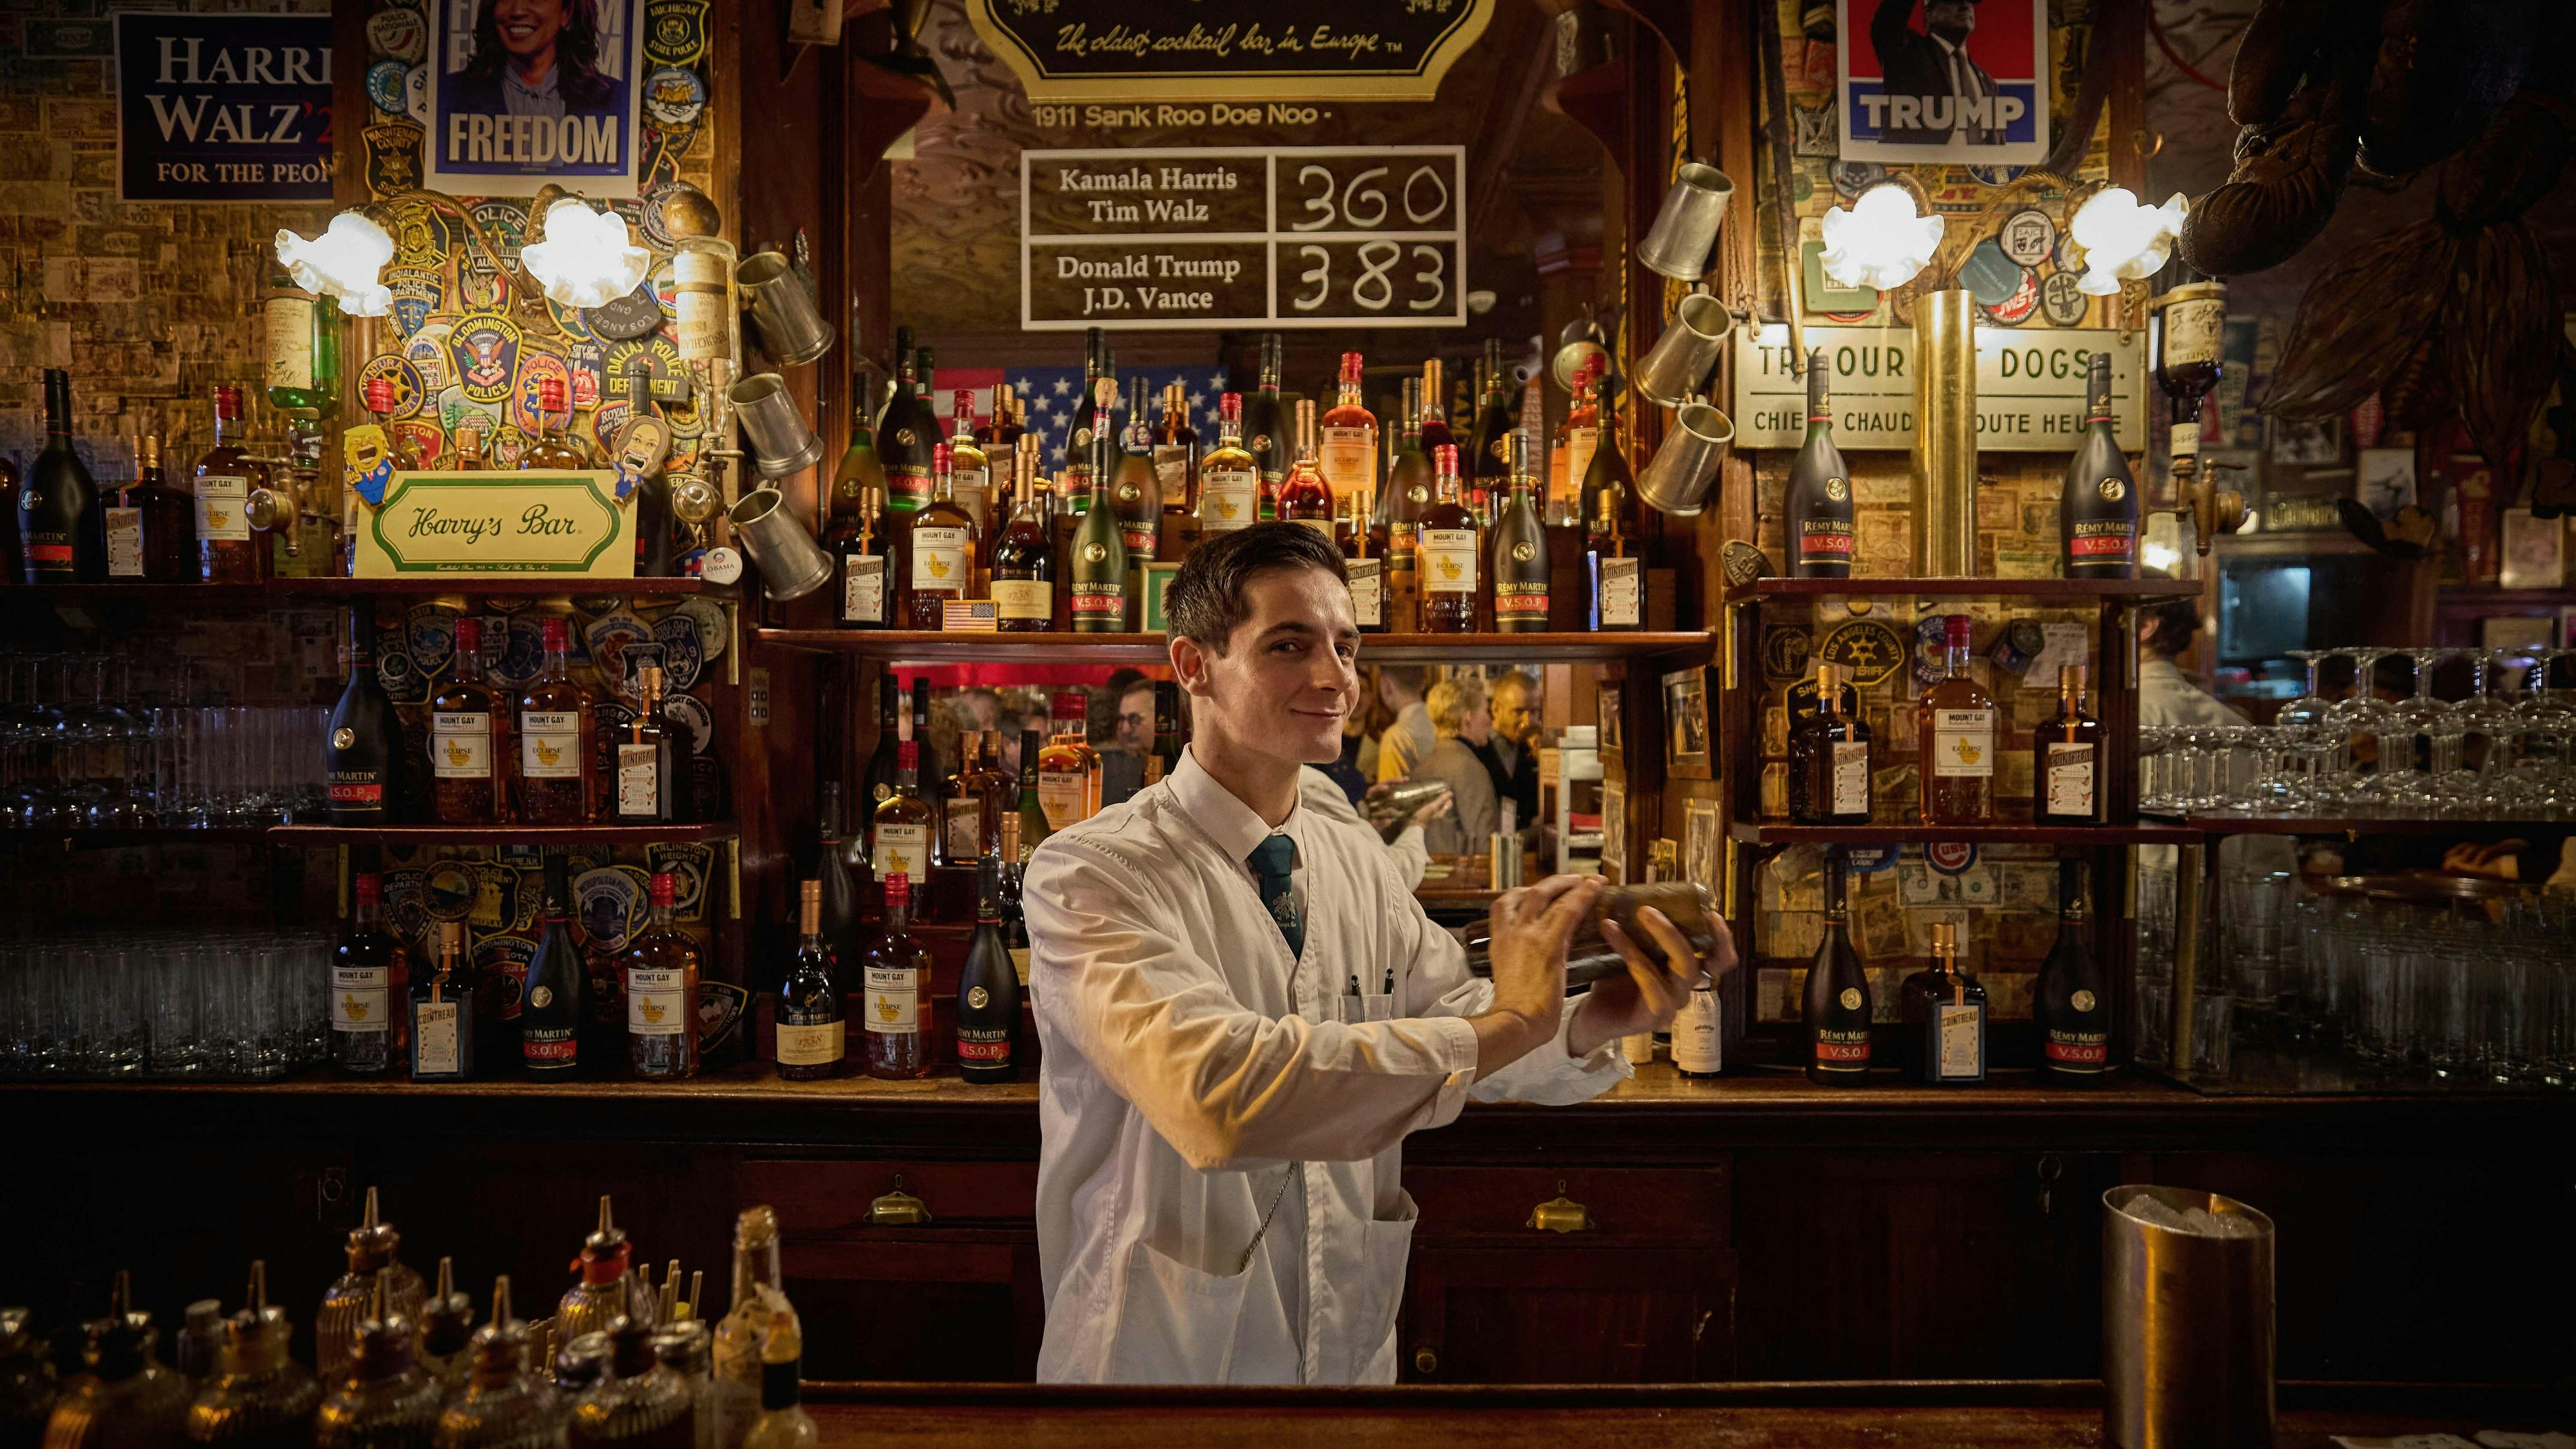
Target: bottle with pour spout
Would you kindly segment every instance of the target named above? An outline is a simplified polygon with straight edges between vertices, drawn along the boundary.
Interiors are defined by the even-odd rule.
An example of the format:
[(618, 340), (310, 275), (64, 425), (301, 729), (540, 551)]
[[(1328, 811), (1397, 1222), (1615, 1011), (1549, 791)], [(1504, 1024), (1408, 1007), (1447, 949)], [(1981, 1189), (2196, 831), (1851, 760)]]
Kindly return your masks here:
[(417, 1339), (413, 1318), (392, 1307), (394, 1270), (389, 1266), (377, 1272), (368, 1316), (354, 1329), (343, 1376), (324, 1399), (315, 1418), (314, 1449), (428, 1449), (444, 1402), (440, 1382), (416, 1361)]
[(268, 1303), (264, 1260), (252, 1262), (247, 1306), (227, 1322), (220, 1373), (197, 1397), (187, 1416), (187, 1437), (190, 1443), (241, 1446), (245, 1449), (308, 1449), (322, 1389), (313, 1374), (288, 1356), (292, 1329), (283, 1309)]
[(601, 1196), (597, 1227), (586, 1239), (573, 1268), (581, 1275), (579, 1281), (562, 1296), (553, 1325), (556, 1342), (567, 1343), (583, 1334), (607, 1331), (618, 1319), (629, 1315), (631, 1301), (628, 1274), (633, 1250), (627, 1235), (613, 1224), (610, 1196)]
[(694, 1425), (690, 1415), (690, 1388), (680, 1374), (661, 1365), (653, 1345), (655, 1326), (649, 1319), (622, 1318), (607, 1335), (610, 1352), (608, 1373), (581, 1394), (572, 1408), (568, 1439), (575, 1449), (694, 1449)]
[(185, 1431), (191, 1396), (186, 1378), (158, 1361), (155, 1351), (157, 1334), (149, 1314), (132, 1310), (130, 1275), (120, 1268), (115, 1275), (109, 1315), (87, 1325), (83, 1356), (84, 1372), (67, 1379), (47, 1418), (42, 1435), (43, 1449), (176, 1449), (187, 1442)]
[(408, 1321), (416, 1322), (427, 1288), (420, 1274), (399, 1262), (395, 1254), (401, 1238), (394, 1225), (380, 1218), (378, 1189), (368, 1187), (361, 1224), (350, 1232), (346, 1248), (349, 1270), (332, 1285), (322, 1300), (315, 1320), (317, 1372), (327, 1381), (344, 1371), (355, 1351), (360, 1324), (383, 1315), (373, 1308), (380, 1272), (391, 1275), (384, 1283), (390, 1293), (388, 1309)]
[(419, 1365), (440, 1385), (442, 1402), (451, 1401), (465, 1391), (472, 1365), (471, 1351), (474, 1328), (469, 1296), (455, 1289), (453, 1258), (441, 1257), (434, 1285), (419, 1312)]
[(443, 1409), (433, 1441), (434, 1449), (561, 1449), (565, 1442), (566, 1406), (546, 1377), (530, 1371), (527, 1360), (531, 1337), (528, 1324), (511, 1316), (510, 1278), (503, 1276), (495, 1281), (491, 1321), (473, 1336), (471, 1377), (466, 1392)]
[(720, 1449), (739, 1449), (760, 1414), (764, 1365), (801, 1360), (801, 1322), (783, 1291), (778, 1220), (771, 1206), (759, 1205), (741, 1211), (735, 1232), (730, 1309), (714, 1330), (714, 1387), (718, 1411), (717, 1442)]

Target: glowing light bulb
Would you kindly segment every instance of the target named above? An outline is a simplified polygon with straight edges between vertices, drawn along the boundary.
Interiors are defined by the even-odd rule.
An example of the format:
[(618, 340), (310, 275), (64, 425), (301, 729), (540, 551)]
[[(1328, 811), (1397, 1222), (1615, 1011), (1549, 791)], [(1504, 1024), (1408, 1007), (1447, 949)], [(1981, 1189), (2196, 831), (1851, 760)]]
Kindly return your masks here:
[(643, 281), (650, 264), (650, 252), (631, 243), (625, 220), (613, 212), (596, 211), (576, 197), (556, 200), (544, 215), (544, 240), (525, 245), (520, 259), (551, 301), (567, 307), (596, 307), (632, 292)]
[(1943, 236), (1945, 224), (1941, 216), (1918, 216), (1912, 195), (1902, 186), (1888, 184), (1863, 192), (1850, 208), (1834, 207), (1821, 219), (1825, 248), (1820, 259), (1826, 275), (1840, 286), (1893, 290), (1912, 280), (1927, 265)]
[(345, 314), (364, 317), (383, 316), (390, 312), (391, 293), (379, 280), (382, 269), (394, 257), (395, 243), (381, 225), (354, 209), (336, 215), (320, 236), (308, 240), (282, 228), (274, 241), (275, 255), (301, 290), (338, 299)]
[(2145, 206), (2127, 188), (2109, 187), (2095, 194), (2076, 211), (2067, 230), (2083, 252), (2086, 268), (2078, 289), (2089, 296), (2117, 294), (2123, 281), (2148, 277), (2164, 267), (2188, 212), (2188, 200), (2178, 191), (2161, 206)]

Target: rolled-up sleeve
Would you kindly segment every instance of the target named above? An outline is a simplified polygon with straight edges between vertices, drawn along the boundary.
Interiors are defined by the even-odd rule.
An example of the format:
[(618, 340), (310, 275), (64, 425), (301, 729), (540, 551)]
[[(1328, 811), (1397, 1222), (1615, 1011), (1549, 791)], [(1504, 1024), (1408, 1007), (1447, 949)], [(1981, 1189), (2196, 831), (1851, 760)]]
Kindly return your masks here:
[(1264, 1161), (1340, 1161), (1373, 1158), (1412, 1131), (1453, 1117), (1476, 1067), (1475, 1029), (1453, 1014), (1355, 1024), (1317, 1023), (1292, 1014), (1273, 1019), (1245, 1006), (1171, 924), (1181, 918), (1142, 874), (1095, 846), (1057, 839), (1041, 847), (1030, 861), (1023, 897), (1030, 937), (1032, 996), (1049, 1023), (1192, 1167), (1236, 1170)]
[[(1512, 1101), (1560, 1105), (1589, 1100), (1634, 1075), (1614, 1039), (1582, 1057), (1569, 1055), (1568, 1031), (1582, 998), (1569, 996), (1563, 1006), (1554, 1039), (1486, 1077), (1471, 1079), (1462, 1095), (1480, 1101)], [(1450, 932), (1432, 922), (1408, 892), (1397, 905), (1400, 937), (1409, 944), (1410, 958), (1403, 1011), (1427, 1019), (1472, 1017), (1493, 1008), (1492, 983), (1468, 972), (1464, 949)], [(1452, 1120), (1454, 1106), (1432, 1126)]]

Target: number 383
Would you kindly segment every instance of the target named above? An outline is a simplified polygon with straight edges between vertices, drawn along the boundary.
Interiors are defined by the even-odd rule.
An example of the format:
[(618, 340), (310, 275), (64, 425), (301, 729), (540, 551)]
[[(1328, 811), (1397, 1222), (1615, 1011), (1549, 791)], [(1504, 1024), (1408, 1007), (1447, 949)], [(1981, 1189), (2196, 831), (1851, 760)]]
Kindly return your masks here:
[[(1376, 313), (1397, 305), (1398, 267), (1410, 263), (1410, 274), (1402, 279), (1406, 294), (1401, 304), (1404, 311), (1427, 312), (1445, 309), (1449, 304), (1448, 247), (1424, 243), (1406, 245), (1385, 238), (1360, 242), (1341, 259), (1343, 268), (1356, 268), (1355, 274), (1348, 273), (1348, 296), (1357, 307)], [(1334, 252), (1321, 244), (1304, 244), (1297, 249), (1300, 260), (1310, 264), (1297, 279), (1302, 289), (1289, 300), (1300, 313), (1321, 309), (1344, 278), (1337, 274)]]

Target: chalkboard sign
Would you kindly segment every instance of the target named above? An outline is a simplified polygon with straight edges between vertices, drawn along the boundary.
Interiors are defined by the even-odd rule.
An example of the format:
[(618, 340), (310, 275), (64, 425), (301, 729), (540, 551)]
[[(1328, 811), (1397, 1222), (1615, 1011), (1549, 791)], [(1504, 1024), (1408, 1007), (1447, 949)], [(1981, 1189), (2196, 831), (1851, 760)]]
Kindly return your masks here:
[(1027, 151), (1022, 154), (1022, 326), (1031, 330), (1465, 326), (1464, 149), (1453, 145), (1408, 148), (1143, 148), (1088, 151)]
[(1284, 9), (1270, 0), (1197, 0), (1179, 7), (1167, 0), (966, 0), (968, 18), (984, 42), (1018, 74), (1031, 100), (1169, 101), (1432, 100), (1448, 67), (1480, 38), (1496, 0), (1317, 0)]

